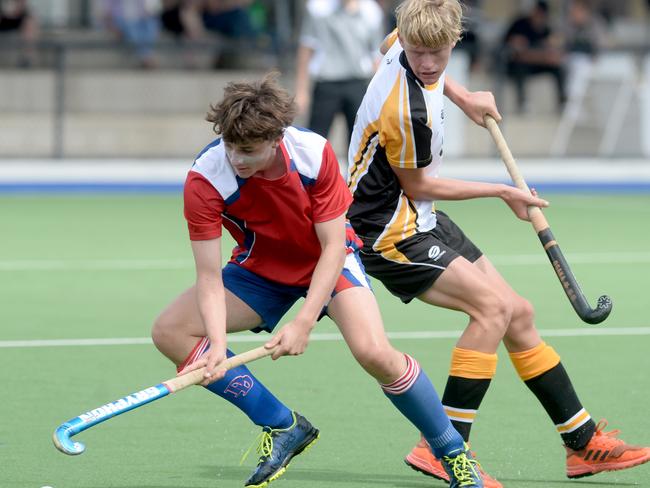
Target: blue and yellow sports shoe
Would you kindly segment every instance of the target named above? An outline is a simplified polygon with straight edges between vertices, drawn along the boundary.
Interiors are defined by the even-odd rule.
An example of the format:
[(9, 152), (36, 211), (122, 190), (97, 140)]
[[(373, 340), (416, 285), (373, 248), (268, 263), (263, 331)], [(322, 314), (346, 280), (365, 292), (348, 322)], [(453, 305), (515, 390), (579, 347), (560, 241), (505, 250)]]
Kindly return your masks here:
[(449, 488), (485, 488), (479, 470), (480, 466), (474, 458), (466, 443), (463, 449), (458, 449), (450, 453), (442, 458), (442, 464), (449, 477)]
[(296, 412), (292, 412), (294, 421), (290, 427), (283, 429), (272, 429), (266, 426), (262, 431), (257, 449), (260, 456), (257, 467), (249, 479), (245, 482), (245, 486), (251, 488), (261, 488), (280, 477), (286, 470), (292, 458), (298, 455), (313, 445), (319, 436), (319, 430), (312, 426), (310, 422)]

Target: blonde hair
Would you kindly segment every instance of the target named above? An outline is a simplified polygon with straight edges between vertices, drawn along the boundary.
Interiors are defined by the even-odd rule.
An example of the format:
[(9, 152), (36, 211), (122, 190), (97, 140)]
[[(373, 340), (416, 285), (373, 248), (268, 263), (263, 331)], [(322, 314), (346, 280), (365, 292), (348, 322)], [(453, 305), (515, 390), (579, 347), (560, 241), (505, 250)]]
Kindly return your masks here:
[(438, 48), (455, 43), (460, 39), (462, 31), (462, 6), (458, 0), (406, 0), (397, 7), (396, 11), (398, 32), (409, 44), (431, 48)]

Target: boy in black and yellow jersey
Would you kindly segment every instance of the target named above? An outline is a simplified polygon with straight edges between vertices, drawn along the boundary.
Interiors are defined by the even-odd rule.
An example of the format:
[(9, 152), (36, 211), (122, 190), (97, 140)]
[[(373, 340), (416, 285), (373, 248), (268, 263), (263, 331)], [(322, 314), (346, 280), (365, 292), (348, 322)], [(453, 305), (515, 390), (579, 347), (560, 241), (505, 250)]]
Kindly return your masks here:
[[(635, 466), (650, 461), (650, 449), (631, 446), (616, 438), (615, 432), (603, 433), (604, 424), (596, 425), (579, 400), (557, 353), (542, 340), (535, 326), (532, 305), (514, 291), (485, 256), (447, 215), (433, 207), (434, 200), (462, 200), (491, 197), (501, 198), (520, 219), (527, 220), (527, 206), (546, 207), (546, 201), (507, 185), (472, 182), (438, 177), (443, 141), (443, 94), (451, 99), (473, 120), (481, 125), (485, 113), (500, 119), (492, 94), (485, 92), (470, 92), (444, 75), (453, 48), (460, 36), (462, 12), (458, 0), (406, 0), (397, 9), (397, 30), (386, 38), (382, 50), (385, 54), (379, 69), (370, 84), (358, 113), (349, 151), (348, 185), (355, 197), (347, 215), (355, 231), (364, 243), (361, 256), (367, 272), (405, 303), (417, 298), (429, 304), (465, 312), (469, 317), (469, 323), (453, 350), (449, 376), (442, 402), (455, 427), (467, 441), (472, 423), (496, 369), (498, 344), (503, 341), (518, 374), (539, 400), (561, 436), (567, 450), (567, 476), (573, 478)], [(424, 473), (445, 479), (444, 473), (425, 442), (420, 442), (406, 458), (407, 464)], [(485, 487), (498, 488), (502, 484), (484, 474)]]

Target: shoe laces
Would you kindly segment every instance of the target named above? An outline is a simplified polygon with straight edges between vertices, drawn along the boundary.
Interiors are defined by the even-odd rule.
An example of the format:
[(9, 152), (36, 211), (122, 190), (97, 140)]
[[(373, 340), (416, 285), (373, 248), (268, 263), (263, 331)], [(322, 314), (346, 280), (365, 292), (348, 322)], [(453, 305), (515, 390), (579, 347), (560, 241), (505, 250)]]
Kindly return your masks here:
[(253, 442), (246, 451), (243, 455), (240, 461), (240, 467), (249, 455), (254, 446), (257, 444), (256, 452), (260, 455), (259, 460), (260, 462), (272, 455), (273, 447), (273, 435), (272, 437), (273, 430), (268, 431), (264, 430), (259, 434), (257, 435)]
[(476, 470), (480, 469), (480, 464), (475, 459), (471, 459), (467, 457), (466, 453), (462, 453), (454, 457), (444, 456), (444, 460), (449, 464), (453, 475), (460, 487), (475, 486), (476, 484), (476, 479), (480, 477)]
[(488, 478), (491, 478), (483, 469), (480, 463), (475, 459), (477, 458), (476, 454), (474, 450), (471, 450), (471, 446), (469, 442), (467, 444), (468, 449), (470, 449), (470, 453), (472, 454), (472, 460), (476, 463), (476, 467), (482, 478), (484, 480)]
[(604, 431), (608, 424), (607, 420), (602, 419), (596, 424), (596, 429), (594, 434), (594, 438), (600, 440), (601, 442), (621, 444), (625, 442), (615, 437), (621, 432), (617, 429), (611, 431), (605, 432)]

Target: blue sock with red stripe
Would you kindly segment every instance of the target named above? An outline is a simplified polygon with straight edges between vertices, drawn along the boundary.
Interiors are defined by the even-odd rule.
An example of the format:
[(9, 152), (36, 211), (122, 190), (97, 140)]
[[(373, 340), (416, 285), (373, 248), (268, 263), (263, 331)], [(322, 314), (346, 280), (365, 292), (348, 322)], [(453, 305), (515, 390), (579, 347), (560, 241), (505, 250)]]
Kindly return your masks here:
[(444, 410), (437, 393), (434, 387), (415, 359), (405, 354), (407, 361), (407, 368), (405, 373), (399, 378), (390, 384), (381, 386), (385, 394), (400, 412), (414, 425), (418, 428), (429, 444), (435, 456), (439, 459), (455, 450), (464, 448), (464, 440), (454, 428)]
[[(227, 371), (226, 376), (204, 388), (228, 401), (247, 415), (254, 424), (261, 426), (266, 426), (276, 429), (286, 428), (291, 426), (293, 422), (292, 412), (269, 391), (250, 371), (246, 366), (242, 365)], [(205, 338), (199, 342), (186, 361), (180, 368), (181, 369), (195, 360), (209, 348), (209, 341)], [(232, 351), (227, 350), (227, 357), (235, 356)]]

